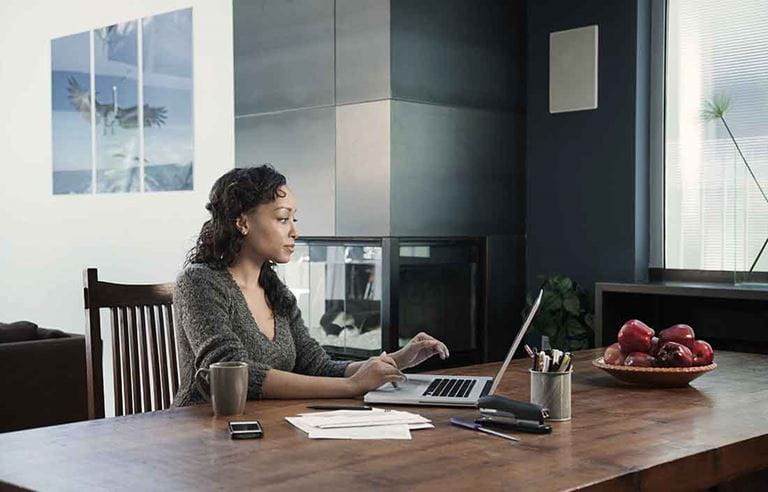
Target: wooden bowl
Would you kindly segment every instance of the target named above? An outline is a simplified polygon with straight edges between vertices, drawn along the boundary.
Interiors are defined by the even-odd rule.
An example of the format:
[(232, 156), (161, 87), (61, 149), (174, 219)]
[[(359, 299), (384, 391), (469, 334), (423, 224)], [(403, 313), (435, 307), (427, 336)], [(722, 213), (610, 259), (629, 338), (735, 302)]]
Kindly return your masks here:
[(715, 369), (718, 365), (714, 362), (705, 366), (675, 368), (667, 367), (642, 367), (611, 365), (605, 363), (603, 357), (591, 361), (593, 365), (601, 369), (621, 381), (637, 385), (652, 387), (682, 387), (687, 385), (693, 380), (702, 375)]

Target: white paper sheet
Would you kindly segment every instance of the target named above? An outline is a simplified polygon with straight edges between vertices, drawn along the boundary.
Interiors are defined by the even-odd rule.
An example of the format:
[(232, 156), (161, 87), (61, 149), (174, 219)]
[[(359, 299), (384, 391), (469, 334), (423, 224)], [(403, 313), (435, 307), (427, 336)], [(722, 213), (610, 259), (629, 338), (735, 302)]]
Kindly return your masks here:
[(308, 434), (314, 428), (310, 425), (304, 422), (301, 417), (285, 417), (286, 420), (293, 425), (298, 428), (302, 431)]
[(408, 412), (394, 411), (375, 411), (342, 411), (343, 413), (330, 412), (324, 413), (304, 414), (300, 415), (303, 421), (314, 427), (323, 428), (335, 428), (360, 427), (401, 424), (414, 424), (429, 423), (429, 420), (417, 414), (413, 414)]
[(409, 430), (417, 430), (430, 429), (434, 428), (434, 425), (430, 423), (425, 423), (421, 424), (408, 424)]
[(287, 421), (307, 434), (309, 438), (316, 439), (411, 439), (410, 430), (434, 428), (429, 420), (419, 415), (405, 412), (374, 409), (369, 411), (346, 410), (306, 413), (291, 417), (286, 417)]
[[(308, 424), (301, 418), (302, 417), (297, 416), (295, 417), (286, 417), (287, 421), (304, 432), (308, 434), (313, 430), (320, 430)], [(434, 425), (430, 423), (419, 423), (417, 424), (407, 424), (407, 428), (410, 430), (417, 430), (430, 429), (434, 428)], [(354, 426), (348, 429), (356, 429)], [(339, 430), (337, 429), (325, 429), (328, 430)]]
[(311, 439), (353, 439), (357, 440), (374, 439), (388, 439), (411, 440), (411, 434), (407, 424), (399, 425), (381, 425), (370, 427), (354, 427), (326, 429), (313, 428), (307, 436)]

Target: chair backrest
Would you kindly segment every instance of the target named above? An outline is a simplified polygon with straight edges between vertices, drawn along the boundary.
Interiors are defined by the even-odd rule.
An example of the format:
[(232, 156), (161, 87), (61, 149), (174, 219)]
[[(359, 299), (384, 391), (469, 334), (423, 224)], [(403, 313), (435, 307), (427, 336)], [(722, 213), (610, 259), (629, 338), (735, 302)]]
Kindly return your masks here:
[(84, 271), (84, 299), (86, 315), (86, 362), (89, 418), (102, 418), (105, 414), (103, 377), (101, 322), (101, 309), (109, 309), (111, 330), (115, 412), (118, 416), (168, 408), (178, 388), (179, 375), (172, 306), (173, 283), (139, 285), (110, 283), (99, 280), (97, 269), (89, 268)]

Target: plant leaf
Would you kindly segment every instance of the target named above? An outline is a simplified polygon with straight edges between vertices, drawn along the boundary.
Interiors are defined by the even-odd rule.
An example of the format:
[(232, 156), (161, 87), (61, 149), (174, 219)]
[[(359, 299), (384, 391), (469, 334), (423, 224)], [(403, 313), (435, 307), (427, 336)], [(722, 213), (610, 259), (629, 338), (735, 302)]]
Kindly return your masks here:
[(704, 101), (704, 106), (701, 112), (701, 117), (706, 121), (716, 120), (722, 118), (729, 110), (731, 106), (731, 98), (723, 94), (717, 94), (710, 99)]
[(568, 343), (566, 336), (565, 330), (560, 330), (555, 336), (551, 337), (550, 344), (552, 348), (563, 350), (569, 350)]
[(578, 317), (580, 313), (580, 303), (578, 298), (574, 293), (565, 298), (562, 304), (564, 309), (568, 312)]
[(553, 316), (549, 313), (543, 312), (545, 313), (537, 313), (537, 314), (533, 328), (535, 332), (546, 335), (550, 337), (554, 335), (557, 329)]
[(562, 305), (562, 300), (555, 293), (550, 290), (544, 292), (542, 299), (542, 303), (541, 308), (547, 311), (557, 311), (561, 309)]
[(574, 351), (582, 349), (589, 348), (590, 342), (588, 338), (568, 338), (568, 350)]
[(581, 336), (588, 333), (590, 330), (590, 328), (575, 318), (570, 318), (567, 322), (566, 326), (567, 332), (569, 336)]
[[(548, 336), (552, 347), (567, 350), (576, 350), (590, 347), (593, 343), (592, 315), (588, 293), (581, 286), (568, 277), (564, 276), (553, 275), (545, 278), (541, 285), (544, 292), (539, 310), (532, 323), (530, 331), (537, 334)], [(530, 312), (533, 302), (533, 296), (529, 294), (526, 298), (526, 307), (523, 311), (524, 317)]]

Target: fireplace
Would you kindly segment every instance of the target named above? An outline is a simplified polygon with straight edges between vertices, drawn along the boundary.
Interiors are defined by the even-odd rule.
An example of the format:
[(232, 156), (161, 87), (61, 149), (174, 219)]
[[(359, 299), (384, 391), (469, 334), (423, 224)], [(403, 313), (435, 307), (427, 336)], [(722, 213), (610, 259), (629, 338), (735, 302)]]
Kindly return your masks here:
[(422, 330), (445, 342), (451, 351), (452, 364), (480, 362), (483, 332), (484, 240), (480, 238), (426, 239), (398, 238), (318, 239), (298, 240), (291, 263), (280, 266), (281, 276), (296, 297), (309, 333), (335, 358), (360, 359), (396, 350)]

